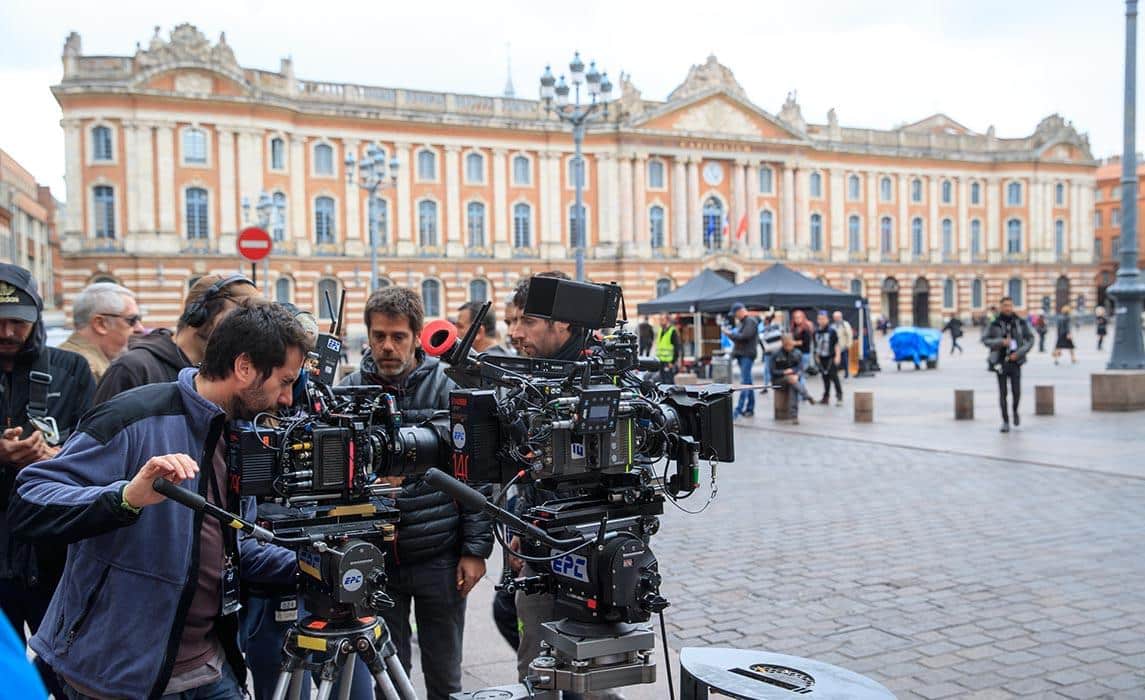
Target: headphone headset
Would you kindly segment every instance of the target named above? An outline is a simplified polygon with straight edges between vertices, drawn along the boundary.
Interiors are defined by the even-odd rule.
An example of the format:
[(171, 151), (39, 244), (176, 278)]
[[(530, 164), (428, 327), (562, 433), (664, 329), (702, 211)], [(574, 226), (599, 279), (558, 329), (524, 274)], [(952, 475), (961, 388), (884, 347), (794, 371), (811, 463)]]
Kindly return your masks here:
[(232, 284), (243, 283), (255, 286), (250, 279), (240, 274), (235, 274), (222, 279), (214, 283), (207, 289), (201, 298), (194, 302), (185, 310), (180, 319), (185, 325), (195, 328), (203, 326), (209, 319), (208, 305), (213, 300), (223, 295), (224, 289)]

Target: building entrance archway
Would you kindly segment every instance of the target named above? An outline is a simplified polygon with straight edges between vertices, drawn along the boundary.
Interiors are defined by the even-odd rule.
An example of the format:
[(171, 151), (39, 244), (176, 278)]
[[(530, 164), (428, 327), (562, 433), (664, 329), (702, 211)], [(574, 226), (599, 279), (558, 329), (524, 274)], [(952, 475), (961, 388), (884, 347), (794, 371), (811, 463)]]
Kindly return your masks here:
[(929, 318), (929, 303), (930, 287), (929, 283), (925, 278), (920, 276), (914, 282), (912, 293), (912, 322), (915, 327), (927, 327), (930, 325)]
[(882, 287), (882, 296), (881, 303), (883, 316), (888, 320), (891, 325), (897, 327), (899, 324), (899, 285), (897, 281), (894, 277), (889, 277), (884, 280)]
[(1055, 289), (1055, 310), (1059, 311), (1064, 306), (1070, 303), (1070, 280), (1064, 275), (1060, 275), (1056, 282)]

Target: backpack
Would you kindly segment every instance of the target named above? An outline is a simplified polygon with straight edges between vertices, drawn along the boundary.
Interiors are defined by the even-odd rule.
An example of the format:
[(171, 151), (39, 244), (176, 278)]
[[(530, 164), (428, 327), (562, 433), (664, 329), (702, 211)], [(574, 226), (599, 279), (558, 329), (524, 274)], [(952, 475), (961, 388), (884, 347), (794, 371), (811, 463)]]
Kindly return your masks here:
[(773, 323), (761, 329), (758, 336), (758, 341), (761, 348), (764, 353), (773, 353), (778, 351), (781, 346), (782, 330), (779, 325)]

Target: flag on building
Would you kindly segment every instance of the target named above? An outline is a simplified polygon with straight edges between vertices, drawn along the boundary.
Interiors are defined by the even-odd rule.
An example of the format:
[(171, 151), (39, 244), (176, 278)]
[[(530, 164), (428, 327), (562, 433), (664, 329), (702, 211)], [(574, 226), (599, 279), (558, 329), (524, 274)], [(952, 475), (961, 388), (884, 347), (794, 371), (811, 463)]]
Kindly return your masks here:
[(742, 216), (740, 221), (737, 227), (736, 234), (736, 239), (739, 240), (743, 239), (747, 231), (748, 223), (748, 219), (746, 211)]

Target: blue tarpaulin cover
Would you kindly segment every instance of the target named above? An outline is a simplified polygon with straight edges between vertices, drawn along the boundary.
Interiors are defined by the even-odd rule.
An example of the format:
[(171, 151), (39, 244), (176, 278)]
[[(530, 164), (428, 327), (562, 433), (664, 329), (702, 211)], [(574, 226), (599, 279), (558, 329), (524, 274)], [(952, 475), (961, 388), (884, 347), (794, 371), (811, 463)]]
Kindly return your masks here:
[(931, 360), (938, 358), (940, 342), (943, 334), (938, 330), (931, 328), (909, 327), (899, 327), (894, 330), (889, 339), (895, 362)]

